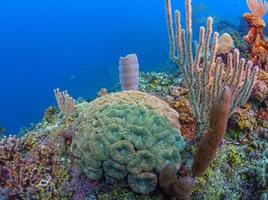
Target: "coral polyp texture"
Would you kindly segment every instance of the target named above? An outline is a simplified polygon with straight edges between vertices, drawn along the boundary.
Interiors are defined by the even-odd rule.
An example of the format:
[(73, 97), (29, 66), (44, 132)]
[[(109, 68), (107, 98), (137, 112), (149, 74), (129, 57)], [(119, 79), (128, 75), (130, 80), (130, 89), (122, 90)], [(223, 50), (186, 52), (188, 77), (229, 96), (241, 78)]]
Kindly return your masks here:
[(110, 94), (101, 97), (92, 102), (79, 107), (79, 115), (77, 120), (78, 126), (70, 149), (76, 158), (76, 166), (88, 176), (91, 180), (99, 180), (104, 176), (116, 179), (121, 180), (127, 177), (129, 186), (137, 193), (147, 194), (154, 190), (157, 184), (157, 175), (163, 166), (167, 164), (173, 164), (180, 165), (181, 161), (180, 157), (180, 153), (184, 148), (185, 144), (179, 130), (178, 113), (174, 110), (166, 103), (158, 98), (142, 92), (136, 91), (127, 91)]

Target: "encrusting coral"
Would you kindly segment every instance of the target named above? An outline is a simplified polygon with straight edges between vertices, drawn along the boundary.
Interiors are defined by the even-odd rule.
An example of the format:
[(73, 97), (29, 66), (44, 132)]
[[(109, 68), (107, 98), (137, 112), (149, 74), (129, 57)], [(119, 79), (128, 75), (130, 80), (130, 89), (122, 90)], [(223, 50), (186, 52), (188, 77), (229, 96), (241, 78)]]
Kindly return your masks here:
[(264, 31), (265, 26), (266, 26), (265, 22), (263, 18), (266, 13), (268, 9), (268, 3), (265, 2), (267, 1), (259, 0), (247, 0), (247, 4), (249, 9), (252, 13), (247, 13), (243, 15), (243, 17), (248, 24), (249, 26), (248, 34), (244, 37), (244, 39), (251, 47), (250, 59), (261, 68), (266, 71), (268, 71), (268, 42), (265, 38)]
[[(14, 137), (9, 137), (0, 141), (0, 170), (3, 176), (0, 179), (0, 187), (6, 190), (7, 199), (55, 199), (60, 198), (60, 182), (69, 178), (63, 175), (66, 167), (60, 166), (59, 153), (54, 142), (45, 140), (36, 141), (37, 136), (32, 133), (30, 133), (19, 139)], [(0, 189), (0, 195), (2, 192)]]
[(82, 171), (91, 179), (98, 180), (104, 175), (119, 180), (121, 180), (128, 176), (128, 184), (135, 192), (145, 194), (149, 193), (154, 190), (157, 184), (157, 174), (164, 165), (172, 163), (179, 165), (181, 162), (179, 153), (183, 150), (185, 144), (179, 130), (180, 126), (178, 120), (179, 116), (177, 112), (169, 107), (165, 102), (155, 97), (145, 93), (137, 91), (126, 91), (111, 94), (101, 97), (90, 103), (78, 108), (79, 114), (77, 121), (78, 123), (78, 129), (73, 139), (71, 150), (76, 159), (76, 165)]
[(192, 106), (194, 115), (198, 122), (198, 127), (200, 134), (208, 128), (209, 112), (214, 102), (221, 94), (225, 86), (230, 86), (232, 95), (231, 108), (231, 113), (235, 108), (244, 104), (249, 97), (254, 85), (258, 70), (258, 67), (253, 67), (253, 63), (242, 58), (240, 60), (240, 53), (238, 49), (233, 50), (228, 56), (227, 65), (222, 61), (221, 57), (217, 57), (218, 40), (219, 34), (214, 31), (212, 45), (210, 49), (210, 43), (212, 31), (213, 18), (208, 16), (207, 23), (207, 32), (204, 27), (200, 27), (199, 40), (199, 44), (194, 58), (193, 54), (192, 39), (193, 38), (192, 27), (192, 15), (191, 0), (186, 0), (186, 32), (182, 28), (180, 20), (180, 12), (176, 11), (175, 23), (176, 27), (176, 33), (174, 35), (171, 3), (170, 0), (165, 0), (168, 24), (170, 48), (170, 58), (181, 70), (185, 79), (185, 82), (189, 91), (189, 100)]
[(169, 86), (169, 93), (164, 96), (163, 99), (169, 103), (172, 108), (176, 110), (179, 114), (179, 120), (181, 124), (181, 133), (187, 142), (188, 141), (192, 141), (195, 139), (196, 121), (193, 116), (193, 113), (192, 108), (187, 96), (188, 96), (188, 90), (180, 86), (176, 87), (175, 86), (171, 86), (170, 88)]

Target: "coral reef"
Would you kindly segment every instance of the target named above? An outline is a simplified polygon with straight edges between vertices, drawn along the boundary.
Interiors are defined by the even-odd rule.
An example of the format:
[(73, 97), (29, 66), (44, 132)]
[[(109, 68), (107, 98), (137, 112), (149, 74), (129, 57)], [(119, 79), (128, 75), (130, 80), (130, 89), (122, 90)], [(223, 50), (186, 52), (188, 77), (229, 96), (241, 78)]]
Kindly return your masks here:
[(206, 32), (204, 27), (200, 27), (199, 42), (195, 58), (193, 55), (192, 39), (193, 35), (192, 30), (192, 19), (191, 0), (186, 0), (186, 35), (180, 23), (180, 12), (176, 10), (176, 15), (175, 19), (176, 25), (176, 35), (174, 34), (171, 4), (170, 0), (166, 0), (166, 8), (168, 23), (170, 50), (170, 57), (173, 62), (181, 68), (189, 93), (189, 97), (193, 110), (194, 115), (197, 120), (199, 132), (203, 133), (208, 127), (209, 112), (214, 102), (221, 94), (226, 85), (230, 86), (232, 94), (231, 109), (231, 113), (235, 108), (244, 104), (248, 99), (253, 88), (256, 77), (257, 77), (258, 67), (253, 67), (253, 63), (244, 59), (240, 59), (240, 53), (238, 49), (236, 49), (228, 55), (227, 66), (223, 63), (221, 57), (217, 57), (218, 40), (219, 34), (215, 31), (213, 35), (212, 47), (210, 49), (210, 42), (212, 31), (213, 18), (209, 17), (208, 16)]
[(54, 90), (54, 94), (57, 102), (58, 107), (62, 113), (63, 112), (66, 116), (70, 116), (73, 115), (76, 111), (76, 104), (73, 98), (69, 95), (67, 91), (65, 91), (61, 92), (58, 88)]
[(253, 130), (256, 128), (257, 124), (256, 117), (256, 113), (252, 110), (251, 110), (249, 106), (249, 108), (245, 107), (246, 108), (237, 108), (233, 114), (230, 119), (230, 127), (243, 131)]
[(217, 51), (217, 55), (223, 54), (227, 54), (231, 52), (234, 47), (234, 40), (233, 42), (232, 36), (227, 33), (223, 33), (219, 38)]
[(185, 139), (185, 140), (189, 141), (193, 141), (196, 137), (195, 133), (196, 127), (196, 121), (193, 116), (193, 113), (191, 105), (188, 99), (188, 90), (181, 86), (177, 87), (173, 86), (169, 86), (169, 93), (164, 96), (163, 99), (169, 103), (172, 108), (176, 110), (179, 114), (179, 120), (181, 124), (181, 133)]
[(156, 95), (163, 95), (163, 96), (169, 92), (169, 86), (172, 85), (177, 85), (176, 81), (179, 82), (179, 80), (177, 81), (174, 76), (174, 78), (173, 79), (172, 74), (151, 72), (149, 73), (141, 73), (139, 90), (140, 89), (141, 91), (145, 91), (148, 93)]
[[(240, 140), (244, 142), (239, 143), (235, 140), (228, 138), (229, 142), (221, 147), (221, 149), (212, 164), (203, 176), (197, 178), (196, 185), (193, 195), (193, 199), (255, 199), (260, 199), (260, 193), (263, 187), (262, 183), (265, 178), (265, 174), (263, 172), (263, 164), (265, 161), (267, 154), (267, 140), (260, 139), (251, 134), (247, 135), (240, 135)], [(221, 187), (216, 187), (216, 185), (221, 185)], [(231, 133), (227, 133), (228, 136)]]
[(192, 171), (194, 176), (199, 176), (203, 174), (206, 170), (215, 156), (218, 148), (224, 137), (224, 136), (227, 126), (231, 104), (231, 92), (230, 88), (226, 87), (223, 92), (222, 96), (213, 106), (211, 110), (210, 121), (209, 129), (208, 130), (204, 135), (198, 145), (197, 151), (193, 161)]
[(108, 94), (108, 90), (105, 88), (100, 88), (102, 89), (98, 92), (97, 97), (101, 97), (107, 94)]
[(44, 117), (43, 117), (45, 121), (45, 122), (50, 123), (52, 122), (55, 116), (56, 112), (56, 111), (55, 107), (51, 106), (49, 107), (48, 107), (44, 114)]
[(177, 178), (177, 169), (175, 165), (165, 165), (161, 170), (159, 180), (159, 184), (166, 194), (168, 194), (172, 197), (174, 197), (178, 200), (189, 200), (193, 189), (195, 185), (194, 180), (191, 176), (188, 175)]
[[(262, 18), (266, 11), (266, 4), (262, 1), (249, 0), (248, 3), (252, 13), (244, 16), (250, 24), (250, 30), (246, 40), (254, 46), (261, 45), (259, 49), (252, 48), (252, 52), (260, 62), (256, 61), (263, 68), (257, 73), (257, 69), (252, 67), (252, 63), (240, 58), (239, 52), (231, 44), (231, 38), (243, 56), (250, 57), (247, 44), (242, 38), (245, 30), (223, 21), (218, 24), (222, 32), (232, 35), (223, 34), (218, 40), (218, 34), (214, 33), (213, 42), (210, 41), (212, 30), (212, 18), (208, 18), (206, 31), (202, 26), (200, 32), (200, 42), (197, 48), (197, 55), (192, 53), (191, 0), (186, 0), (186, 31), (182, 29), (180, 22), (180, 12), (176, 12), (176, 34), (174, 34), (170, 0), (166, 0), (170, 41), (170, 58), (180, 67), (181, 71), (173, 74), (152, 72), (142, 73), (139, 79), (139, 88), (142, 92), (133, 90), (108, 94), (108, 90), (102, 89), (98, 94), (98, 98), (90, 102), (76, 101), (65, 92), (54, 90), (60, 113), (53, 107), (49, 107), (44, 114), (43, 120), (29, 128), (25, 129), (15, 137), (0, 136), (0, 199), (40, 199), (44, 200), (61, 199), (81, 200), (85, 199), (150, 200), (183, 199), (229, 200), (244, 199), (268, 199), (268, 72), (263, 58), (266, 46), (263, 33), (265, 24)], [(201, 130), (206, 131), (199, 141)], [(226, 133), (224, 134), (228, 118), (230, 116)], [(128, 85), (129, 77), (125, 76)], [(233, 112), (228, 116), (230, 108)], [(200, 122), (204, 125), (200, 130)], [(1, 135), (4, 129), (0, 128)]]
[(259, 81), (259, 79), (255, 84), (253, 90), (251, 94), (251, 97), (256, 101), (262, 103), (266, 98), (267, 100), (268, 94), (268, 88), (267, 83), (266, 85), (263, 81)]
[(266, 13), (268, 9), (268, 3), (265, 2), (267, 1), (259, 0), (247, 0), (248, 7), (251, 12), (252, 13), (247, 13), (243, 15), (243, 17), (248, 24), (249, 28), (248, 32), (246, 36), (244, 36), (244, 39), (251, 47), (250, 59), (261, 68), (265, 70), (266, 71), (268, 71), (268, 41), (266, 41), (263, 31), (266, 25), (264, 20), (263, 19), (263, 18)]
[(128, 176), (128, 184), (135, 192), (147, 194), (154, 190), (157, 184), (157, 177), (155, 172), (159, 172), (162, 166), (169, 163), (180, 164), (180, 160), (179, 153), (184, 149), (184, 141), (180, 135), (178, 118), (180, 116), (163, 101), (155, 97), (142, 92), (134, 91), (128, 92), (122, 92), (106, 95), (84, 106), (79, 108), (78, 129), (73, 139), (71, 150), (76, 159), (75, 160), (77, 167), (87, 175), (91, 180), (98, 180), (104, 175), (119, 180), (121, 180)]
[(34, 134), (32, 133), (20, 139), (14, 137), (10, 137), (2, 140), (0, 144), (1, 164), (0, 163), (1, 173), (5, 174), (0, 181), (1, 190), (6, 190), (8, 199), (43, 199), (60, 198), (60, 188), (61, 181), (69, 179), (65, 171), (67, 169), (62, 165), (60, 165), (57, 149), (55, 145), (52, 141), (42, 140), (37, 141)]
[(247, 32), (245, 22), (243, 18), (241, 17), (240, 21), (240, 25), (238, 26), (231, 23), (223, 20), (217, 23), (216, 26), (216, 30), (221, 34), (228, 33), (232, 37), (234, 46), (240, 50), (241, 57), (248, 59), (249, 57), (250, 51), (250, 47), (248, 43), (243, 39), (243, 37)]

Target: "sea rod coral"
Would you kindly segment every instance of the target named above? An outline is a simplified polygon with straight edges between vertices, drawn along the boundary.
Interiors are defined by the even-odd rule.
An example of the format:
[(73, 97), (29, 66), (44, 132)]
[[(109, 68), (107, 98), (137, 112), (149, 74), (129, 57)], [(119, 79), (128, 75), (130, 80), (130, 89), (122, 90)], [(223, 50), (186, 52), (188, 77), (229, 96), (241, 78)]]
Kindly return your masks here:
[(196, 56), (194, 58), (192, 43), (193, 43), (192, 18), (191, 0), (186, 0), (186, 33), (181, 25), (180, 12), (176, 10), (175, 22), (176, 34), (174, 34), (172, 14), (171, 2), (170, 0), (166, 0), (166, 8), (168, 23), (170, 50), (170, 59), (179, 66), (184, 76), (186, 85), (189, 90), (189, 99), (192, 105), (195, 118), (198, 120), (199, 132), (202, 133), (208, 126), (209, 112), (214, 102), (221, 94), (225, 86), (229, 85), (232, 93), (231, 108), (231, 113), (235, 108), (244, 104), (250, 95), (256, 78), (257, 77), (258, 67), (253, 67), (253, 63), (242, 58), (240, 60), (240, 53), (238, 49), (233, 50), (233, 52), (228, 55), (228, 62), (226, 67), (221, 57), (217, 57), (218, 33), (214, 31), (212, 45), (210, 48), (213, 19), (212, 17), (208, 17), (207, 22), (207, 27), (206, 32), (204, 27), (200, 27), (199, 38), (199, 44), (196, 52)]

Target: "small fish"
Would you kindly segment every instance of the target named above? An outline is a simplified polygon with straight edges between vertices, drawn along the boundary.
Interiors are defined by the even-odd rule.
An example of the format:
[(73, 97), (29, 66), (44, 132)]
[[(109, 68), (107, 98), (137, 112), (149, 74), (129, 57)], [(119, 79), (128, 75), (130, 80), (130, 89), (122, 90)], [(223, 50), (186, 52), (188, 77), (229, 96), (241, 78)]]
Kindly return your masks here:
[(73, 74), (71, 77), (70, 75), (70, 80), (72, 80), (76, 78), (75, 74), (74, 76)]

